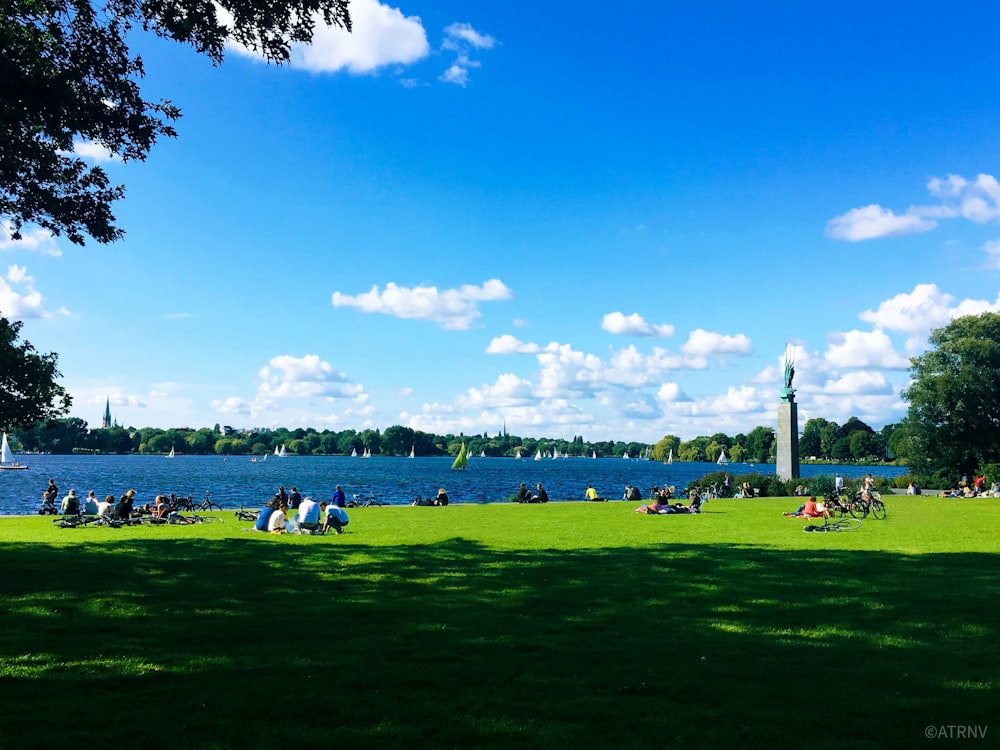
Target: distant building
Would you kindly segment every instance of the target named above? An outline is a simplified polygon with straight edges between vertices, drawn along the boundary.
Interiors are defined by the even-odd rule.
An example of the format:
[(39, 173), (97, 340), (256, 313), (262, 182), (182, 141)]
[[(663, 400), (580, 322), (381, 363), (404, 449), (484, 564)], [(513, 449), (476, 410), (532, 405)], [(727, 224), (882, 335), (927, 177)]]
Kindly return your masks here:
[(110, 402), (107, 398), (105, 412), (102, 423), (102, 428), (106, 429), (112, 427), (112, 421), (110, 409)]

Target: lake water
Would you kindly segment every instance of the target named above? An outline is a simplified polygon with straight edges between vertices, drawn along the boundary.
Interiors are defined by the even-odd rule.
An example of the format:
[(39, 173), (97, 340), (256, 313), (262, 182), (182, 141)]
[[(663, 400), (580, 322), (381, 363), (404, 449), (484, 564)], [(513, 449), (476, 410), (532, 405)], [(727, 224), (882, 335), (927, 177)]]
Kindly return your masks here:
[[(170, 460), (162, 456), (92, 456), (25, 455), (17, 457), (30, 468), (22, 471), (0, 471), (0, 515), (36, 513), (49, 478), (54, 478), (62, 496), (72, 487), (81, 497), (93, 489), (100, 498), (107, 494), (118, 496), (135, 487), (139, 504), (152, 501), (156, 494), (194, 495), (198, 501), (209, 491), (212, 500), (226, 508), (259, 507), (281, 486), (297, 486), (302, 495), (328, 500), (336, 484), (341, 484), (349, 499), (353, 494), (372, 492), (381, 500), (396, 504), (409, 504), (416, 495), (432, 496), (443, 486), (454, 503), (507, 501), (523, 480), (531, 489), (540, 481), (553, 501), (582, 499), (587, 484), (592, 484), (605, 498), (620, 499), (626, 484), (639, 487), (645, 495), (652, 485), (682, 487), (690, 481), (723, 468), (710, 463), (664, 463), (616, 458), (567, 458), (553, 459), (471, 458), (466, 471), (451, 471), (452, 458), (352, 457), (292, 457), (253, 462), (249, 457), (179, 456)], [(908, 473), (905, 467), (802, 465), (802, 478), (839, 472), (846, 477), (860, 477), (869, 472), (888, 477)], [(733, 477), (751, 473), (774, 474), (774, 464), (732, 464), (726, 467)]]

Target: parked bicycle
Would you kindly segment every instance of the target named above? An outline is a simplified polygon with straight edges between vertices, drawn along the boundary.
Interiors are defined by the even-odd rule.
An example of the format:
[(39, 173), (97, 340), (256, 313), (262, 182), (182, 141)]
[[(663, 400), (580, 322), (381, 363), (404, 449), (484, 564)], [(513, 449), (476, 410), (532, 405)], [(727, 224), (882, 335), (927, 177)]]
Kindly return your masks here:
[(353, 494), (351, 500), (346, 503), (347, 507), (352, 508), (358, 508), (389, 505), (388, 503), (378, 500), (373, 492), (368, 492), (363, 494)]
[(880, 493), (873, 491), (867, 496), (862, 492), (858, 493), (850, 505), (850, 514), (855, 518), (866, 518), (870, 513), (876, 520), (881, 520), (885, 518), (887, 514), (886, 507), (882, 501)]
[(258, 519), (260, 514), (260, 510), (255, 510), (245, 509), (241, 501), (239, 510), (235, 511), (234, 516), (240, 521), (245, 521), (256, 522)]

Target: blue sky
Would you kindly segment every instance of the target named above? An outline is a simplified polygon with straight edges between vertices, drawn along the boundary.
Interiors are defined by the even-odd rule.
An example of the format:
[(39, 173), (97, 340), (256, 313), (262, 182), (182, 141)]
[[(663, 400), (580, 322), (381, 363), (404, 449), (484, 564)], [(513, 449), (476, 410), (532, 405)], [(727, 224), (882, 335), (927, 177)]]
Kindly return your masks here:
[(110, 162), (97, 143), (77, 146), (128, 190), (115, 212), (127, 238), (115, 245), (78, 247), (35, 230), (16, 243), (0, 228), (0, 312), (26, 323), (22, 334), (41, 351), (56, 351), (75, 415), (97, 426), (108, 398), (117, 421), (130, 426), (382, 428), (398, 423), (435, 433), (509, 430), (518, 435), (655, 441), (669, 432), (684, 438), (774, 424), (785, 352), (794, 354), (800, 419), (860, 417), (877, 428), (904, 417), (909, 357), (925, 350), (928, 332), (961, 314), (1000, 309), (1000, 221), (997, 5), (977, 2), (950, 13), (937, 3), (714, 3), (485, 3), (351, 0), (354, 34), (325, 30), (281, 69), (234, 48), (218, 69), (183, 46), (136, 36), (147, 71), (145, 97), (170, 99), (184, 110), (177, 139), (159, 142), (145, 163)]

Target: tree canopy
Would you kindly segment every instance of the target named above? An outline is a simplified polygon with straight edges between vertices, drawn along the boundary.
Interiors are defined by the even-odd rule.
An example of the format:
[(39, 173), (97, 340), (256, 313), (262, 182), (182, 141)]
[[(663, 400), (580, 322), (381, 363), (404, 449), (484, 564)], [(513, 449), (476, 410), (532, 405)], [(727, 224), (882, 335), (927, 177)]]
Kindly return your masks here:
[(945, 327), (933, 331), (930, 338), (931, 350), (911, 360), (911, 386), (902, 394), (909, 402), (909, 413), (906, 421), (907, 439), (911, 467), (921, 472), (951, 471), (957, 474), (969, 474), (992, 463), (1000, 463), (1000, 313), (984, 313), (980, 315), (957, 318)]
[(88, 165), (74, 153), (74, 140), (98, 144), (123, 160), (144, 160), (157, 138), (177, 135), (171, 123), (180, 118), (180, 110), (169, 101), (144, 101), (138, 84), (145, 75), (141, 58), (130, 50), (128, 40), (136, 27), (188, 45), (217, 64), (222, 62), (226, 40), (232, 40), (279, 64), (288, 61), (292, 43), (310, 41), (318, 18), (324, 23), (351, 30), (348, 0), (20, 0), (7, 0), (0, 21), (0, 180), (0, 216), (10, 220), (15, 240), (24, 224), (33, 223), (81, 245), (87, 235), (104, 244), (120, 238), (124, 232), (116, 226), (111, 204), (124, 197), (124, 185), (112, 185), (103, 169)]
[(50, 420), (66, 413), (71, 405), (71, 398), (55, 380), (61, 375), (57, 369), (57, 354), (39, 354), (28, 341), (19, 342), (19, 334), (22, 322), (11, 322), (0, 316), (0, 429), (10, 430), (16, 427), (27, 426), (40, 420)]

